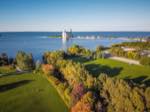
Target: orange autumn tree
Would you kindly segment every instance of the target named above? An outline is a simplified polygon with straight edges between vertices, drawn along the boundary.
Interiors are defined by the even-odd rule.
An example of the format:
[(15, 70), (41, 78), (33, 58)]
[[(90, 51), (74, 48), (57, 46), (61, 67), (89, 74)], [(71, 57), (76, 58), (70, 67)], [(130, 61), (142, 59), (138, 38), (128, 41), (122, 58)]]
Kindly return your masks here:
[(83, 97), (75, 104), (77, 105), (75, 105), (71, 108), (71, 112), (92, 112), (93, 110), (94, 102), (95, 98), (92, 92), (87, 92), (87, 93), (83, 95)]
[(49, 64), (43, 64), (42, 67), (42, 72), (43, 70), (44, 74), (49, 75), (53, 73), (55, 69), (53, 65)]

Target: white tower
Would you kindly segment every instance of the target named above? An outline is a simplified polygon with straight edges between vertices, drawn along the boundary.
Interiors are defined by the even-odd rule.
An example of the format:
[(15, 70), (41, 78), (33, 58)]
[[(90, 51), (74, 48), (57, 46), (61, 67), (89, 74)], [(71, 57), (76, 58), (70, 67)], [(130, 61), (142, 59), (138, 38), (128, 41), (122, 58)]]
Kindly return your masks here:
[(64, 30), (62, 33), (62, 41), (65, 42), (70, 38), (70, 37), (69, 33)]
[(65, 29), (62, 33), (62, 37), (63, 49), (66, 50), (67, 48), (67, 41), (70, 40), (68, 39), (72, 37), (72, 31), (71, 29), (68, 33)]

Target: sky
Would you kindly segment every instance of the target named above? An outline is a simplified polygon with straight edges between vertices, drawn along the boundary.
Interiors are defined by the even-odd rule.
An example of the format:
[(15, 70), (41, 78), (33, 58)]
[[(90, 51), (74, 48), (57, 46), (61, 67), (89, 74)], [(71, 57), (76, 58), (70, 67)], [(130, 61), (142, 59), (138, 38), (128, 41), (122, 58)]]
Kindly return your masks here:
[(74, 31), (150, 31), (150, 0), (0, 0), (0, 31), (61, 31), (65, 29), (68, 30), (71, 28)]

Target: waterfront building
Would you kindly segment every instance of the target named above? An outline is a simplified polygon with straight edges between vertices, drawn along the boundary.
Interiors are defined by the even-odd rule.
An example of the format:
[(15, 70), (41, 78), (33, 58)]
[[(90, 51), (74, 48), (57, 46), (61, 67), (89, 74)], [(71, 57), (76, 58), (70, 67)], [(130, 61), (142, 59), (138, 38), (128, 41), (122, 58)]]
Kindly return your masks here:
[(69, 40), (69, 38), (72, 38), (73, 37), (72, 32), (72, 31), (71, 29), (68, 33), (65, 29), (62, 33), (62, 41), (65, 42)]

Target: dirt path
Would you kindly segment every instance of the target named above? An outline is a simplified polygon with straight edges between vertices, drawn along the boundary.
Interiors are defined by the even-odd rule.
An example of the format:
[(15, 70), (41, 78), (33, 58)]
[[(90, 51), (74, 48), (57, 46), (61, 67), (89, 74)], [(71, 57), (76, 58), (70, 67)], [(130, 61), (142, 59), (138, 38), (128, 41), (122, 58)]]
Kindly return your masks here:
[(120, 61), (131, 64), (140, 65), (139, 61), (134, 60), (121, 57), (118, 57), (114, 56), (109, 58), (111, 59)]

